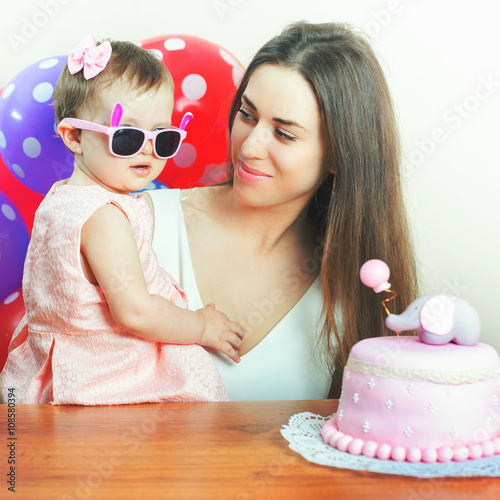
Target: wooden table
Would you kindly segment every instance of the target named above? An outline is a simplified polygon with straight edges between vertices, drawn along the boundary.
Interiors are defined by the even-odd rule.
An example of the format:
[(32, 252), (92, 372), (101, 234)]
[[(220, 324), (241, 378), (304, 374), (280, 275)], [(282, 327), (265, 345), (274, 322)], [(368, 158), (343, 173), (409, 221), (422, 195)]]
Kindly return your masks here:
[[(99, 407), (35, 405), (16, 405), (15, 410), (16, 423), (14, 452), (16, 495), (9, 492), (5, 478), (9, 467), (10, 447), (2, 445), (9, 455), (4, 458), (0, 456), (1, 472), (0, 498), (49, 500), (102, 499), (187, 499), (276, 500), (337, 498), (342, 499), (383, 499), (432, 500), (443, 499), (500, 499), (500, 479), (482, 478), (438, 479), (428, 480), (336, 469), (311, 463), (292, 451), (280, 433), (280, 429), (294, 413), (309, 411), (326, 416), (336, 410), (337, 401), (313, 401), (202, 403), (180, 403)], [(1, 405), (0, 427), (4, 442), (11, 443), (7, 427), (7, 405)]]

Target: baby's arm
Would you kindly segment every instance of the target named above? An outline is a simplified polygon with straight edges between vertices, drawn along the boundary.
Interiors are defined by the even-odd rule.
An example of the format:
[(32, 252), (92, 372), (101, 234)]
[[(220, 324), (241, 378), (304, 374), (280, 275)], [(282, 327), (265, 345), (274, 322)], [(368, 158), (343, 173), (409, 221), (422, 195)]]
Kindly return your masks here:
[(211, 306), (194, 311), (178, 307), (163, 297), (149, 293), (141, 266), (137, 245), (129, 221), (123, 212), (115, 205), (107, 204), (95, 212), (84, 224), (81, 234), (81, 250), (96, 280), (106, 297), (113, 318), (123, 329), (135, 335), (155, 341), (178, 344), (197, 344), (218, 349), (236, 362), (240, 360), (238, 353), (244, 332), (242, 327), (237, 323), (229, 320), (227, 316)]

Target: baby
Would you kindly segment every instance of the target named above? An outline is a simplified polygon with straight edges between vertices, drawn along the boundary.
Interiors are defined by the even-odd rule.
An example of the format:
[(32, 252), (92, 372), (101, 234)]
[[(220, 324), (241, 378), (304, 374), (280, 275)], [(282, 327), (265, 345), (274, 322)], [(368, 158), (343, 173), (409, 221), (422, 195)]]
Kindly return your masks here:
[(228, 399), (220, 376), (204, 346), (218, 349), (238, 363), (238, 352), (244, 332), (242, 327), (214, 308), (213, 303), (196, 311), (189, 311), (185, 294), (166, 271), (160, 268), (152, 248), (153, 218), (145, 198), (133, 192), (142, 190), (162, 172), (167, 159), (175, 155), (186, 136), (185, 127), (192, 115), (186, 114), (179, 128), (172, 127), (173, 81), (168, 71), (152, 54), (128, 42), (103, 42), (98, 46), (90, 34), (71, 54), (56, 86), (53, 97), (58, 133), (75, 158), (74, 171), (70, 178), (54, 184), (37, 211), (23, 275), (23, 290), (26, 314), (14, 333), (2, 378), (2, 396), (15, 387), (18, 403), (39, 403), (101, 405), (169, 401), (223, 401)]

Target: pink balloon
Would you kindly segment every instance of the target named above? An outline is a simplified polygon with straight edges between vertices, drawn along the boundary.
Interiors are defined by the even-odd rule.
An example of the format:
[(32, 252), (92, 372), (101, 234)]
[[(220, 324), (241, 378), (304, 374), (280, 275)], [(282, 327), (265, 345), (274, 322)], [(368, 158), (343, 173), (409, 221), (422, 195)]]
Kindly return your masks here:
[(373, 259), (364, 263), (360, 270), (360, 278), (363, 283), (370, 288), (373, 288), (376, 293), (386, 290), (392, 286), (388, 282), (390, 275), (390, 270), (386, 263), (377, 259)]

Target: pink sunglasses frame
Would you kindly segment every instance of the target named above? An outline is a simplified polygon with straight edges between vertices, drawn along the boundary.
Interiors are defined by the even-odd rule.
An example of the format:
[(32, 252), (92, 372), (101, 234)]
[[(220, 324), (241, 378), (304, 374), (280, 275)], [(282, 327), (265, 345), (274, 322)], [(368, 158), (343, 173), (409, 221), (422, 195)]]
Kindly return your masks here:
[[(75, 118), (65, 118), (60, 123), (66, 122), (78, 129), (92, 131), (106, 134), (109, 138), (108, 145), (110, 154), (116, 157), (123, 158), (130, 158), (140, 153), (148, 141), (152, 140), (154, 155), (161, 159), (167, 159), (173, 157), (178, 151), (183, 141), (188, 133), (184, 130), (189, 121), (193, 118), (193, 113), (187, 112), (182, 118), (180, 128), (175, 127), (171, 127), (154, 131), (148, 131), (137, 127), (123, 126), (119, 125), (123, 110), (121, 105), (117, 103), (114, 108), (112, 114), (110, 127), (92, 122)], [(136, 153), (132, 155), (120, 155), (115, 153), (112, 149), (113, 136), (116, 131), (121, 129), (138, 130), (144, 134), (144, 139), (143, 143)], [(179, 144), (176, 150), (172, 155), (165, 157), (158, 154), (156, 150), (156, 138), (161, 132), (174, 131), (180, 133), (180, 139)]]

